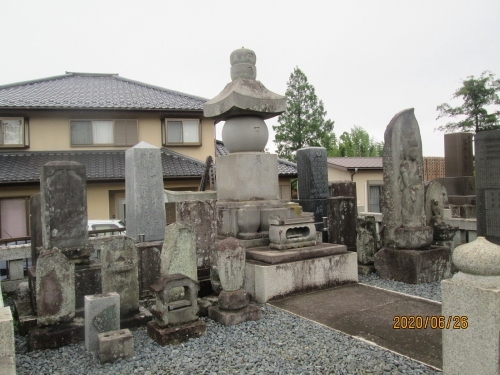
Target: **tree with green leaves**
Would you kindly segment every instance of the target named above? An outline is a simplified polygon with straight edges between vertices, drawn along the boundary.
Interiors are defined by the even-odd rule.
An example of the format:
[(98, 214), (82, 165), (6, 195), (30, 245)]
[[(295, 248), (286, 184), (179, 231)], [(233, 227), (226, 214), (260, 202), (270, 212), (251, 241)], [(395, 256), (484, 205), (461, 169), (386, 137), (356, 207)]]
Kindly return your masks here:
[(488, 112), (491, 107), (500, 104), (499, 91), (500, 93), (500, 80), (495, 78), (494, 74), (488, 71), (484, 71), (478, 79), (471, 75), (466, 79), (462, 81), (462, 86), (454, 92), (453, 99), (461, 98), (463, 102), (462, 106), (453, 107), (446, 103), (441, 104), (436, 108), (439, 113), (437, 119), (444, 117), (461, 117), (461, 120), (441, 125), (437, 129), (442, 131), (449, 132), (461, 131), (479, 133), (477, 132), (488, 130), (500, 129), (500, 123), (499, 121), (500, 111)]
[(355, 125), (349, 132), (345, 132), (340, 136), (338, 142), (327, 155), (332, 156), (352, 157), (355, 156), (382, 156), (383, 150), (383, 142), (378, 142), (372, 137), (361, 127)]
[(275, 133), (275, 142), (277, 146), (278, 157), (294, 161), (295, 159), (295, 151), (304, 147), (325, 147), (329, 152), (333, 147), (336, 141), (333, 131), (334, 122), (325, 118), (327, 112), (325, 111), (323, 101), (318, 99), (313, 86), (309, 83), (305, 74), (297, 67), (296, 67), (289, 77), (286, 93), (287, 101), (286, 111), (278, 118), (279, 125), (272, 126)]

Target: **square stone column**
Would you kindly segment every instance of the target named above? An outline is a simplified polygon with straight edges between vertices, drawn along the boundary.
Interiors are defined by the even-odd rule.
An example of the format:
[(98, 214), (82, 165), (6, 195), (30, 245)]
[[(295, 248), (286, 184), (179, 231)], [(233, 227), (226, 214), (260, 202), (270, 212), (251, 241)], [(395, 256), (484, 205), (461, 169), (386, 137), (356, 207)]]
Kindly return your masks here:
[[(495, 375), (500, 374), (500, 276), (497, 276), (497, 286), (484, 286), (475, 282), (474, 278), (484, 278), (484, 276), (467, 275), (471, 280), (465, 278), (457, 280), (457, 275), (453, 279), (443, 280), (441, 284), (442, 290), (442, 313), (446, 320), (452, 318), (450, 329), (443, 329), (443, 369), (445, 374), (488, 374)], [(466, 275), (458, 273), (459, 277)]]
[(217, 198), (219, 201), (226, 200), (234, 200), (238, 201), (253, 200), (275, 200), (279, 199), (278, 166), (277, 155), (273, 154), (259, 153), (252, 153), (235, 153), (224, 156), (218, 157), (216, 161), (217, 185)]
[(157, 241), (163, 240), (166, 223), (164, 191), (163, 182), (163, 173), (161, 161), (161, 150), (145, 142), (141, 142), (126, 151), (125, 158), (126, 210), (126, 218), (127, 236), (137, 240), (137, 235), (144, 234), (146, 242)]

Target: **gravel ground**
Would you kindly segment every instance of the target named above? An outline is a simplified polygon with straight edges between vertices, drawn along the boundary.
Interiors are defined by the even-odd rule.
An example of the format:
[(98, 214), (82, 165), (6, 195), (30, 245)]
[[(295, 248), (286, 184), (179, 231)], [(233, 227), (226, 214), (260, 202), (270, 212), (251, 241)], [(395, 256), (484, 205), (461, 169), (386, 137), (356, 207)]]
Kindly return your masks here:
[[(187, 374), (385, 374), (437, 374), (441, 373), (409, 359), (295, 316), (268, 305), (258, 305), (262, 311), (262, 321), (248, 322), (228, 328), (206, 318), (202, 318), (207, 326), (207, 335), (195, 340), (191, 339), (182, 345), (161, 347), (148, 337), (144, 328), (133, 330), (135, 353), (133, 358), (119, 361), (113, 364), (101, 365), (95, 355), (87, 352), (83, 343), (49, 351), (26, 352), (25, 338), (16, 336), (17, 375), (68, 374)], [(360, 277), (360, 282), (440, 301), (440, 290), (439, 283), (422, 284), (417, 286), (383, 280), (373, 275)]]

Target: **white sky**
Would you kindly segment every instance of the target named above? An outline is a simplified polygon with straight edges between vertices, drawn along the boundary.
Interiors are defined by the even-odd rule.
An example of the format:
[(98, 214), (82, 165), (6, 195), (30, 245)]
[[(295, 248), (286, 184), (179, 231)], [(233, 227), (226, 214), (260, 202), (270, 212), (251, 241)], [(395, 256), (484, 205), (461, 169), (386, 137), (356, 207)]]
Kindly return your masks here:
[[(139, 1), (0, 0), (0, 85), (63, 74), (67, 72), (118, 73), (123, 77), (211, 99), (219, 93), (230, 80), (229, 54), (242, 46), (254, 50), (257, 56), (257, 77), (269, 90), (284, 95), (288, 78), (296, 65), (307, 75), (328, 112), (327, 117), (334, 121), (337, 136), (358, 124), (379, 140), (383, 140), (383, 131), (395, 113), (413, 106), (420, 126), (425, 156), (443, 156), (443, 134), (433, 130), (447, 119), (437, 120), (436, 105), (449, 101), (463, 78), (489, 70), (500, 76), (500, 0), (429, 0), (259, 1), (194, 1), (147, 0)], [(276, 118), (267, 121), (269, 128), (278, 122)]]

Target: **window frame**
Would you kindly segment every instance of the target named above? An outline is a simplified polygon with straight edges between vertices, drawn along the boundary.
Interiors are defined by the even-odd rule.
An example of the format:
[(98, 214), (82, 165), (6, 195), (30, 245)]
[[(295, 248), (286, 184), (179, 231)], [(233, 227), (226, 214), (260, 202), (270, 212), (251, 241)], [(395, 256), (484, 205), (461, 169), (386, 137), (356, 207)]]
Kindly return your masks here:
[[(0, 148), (29, 148), (29, 119), (25, 117), (21, 116), (0, 116), (0, 132), (2, 133), (0, 139)], [(5, 135), (3, 128), (2, 120), (21, 120), (21, 139), (22, 143), (16, 144), (4, 144)]]
[[(162, 146), (202, 146), (202, 119), (198, 118), (164, 118), (161, 123), (162, 139)], [(198, 142), (168, 142), (168, 122), (182, 122), (184, 128), (184, 121), (197, 121), (198, 127)], [(182, 137), (184, 137), (184, 129), (182, 132)]]
[[(70, 147), (131, 147), (139, 143), (138, 134), (138, 130), (139, 120), (134, 118), (128, 118), (120, 119), (122, 118), (112, 119), (93, 118), (91, 119), (69, 119), (70, 131)], [(93, 134), (93, 122), (112, 122), (113, 143), (94, 143)], [(135, 121), (135, 139), (128, 143), (126, 142), (118, 142), (116, 138), (116, 131), (117, 133), (116, 124), (116, 123), (120, 121), (124, 121), (126, 123), (130, 121)], [(90, 143), (73, 143), (73, 122), (90, 122), (90, 135), (92, 142)], [(135, 143), (131, 142), (135, 141)]]

